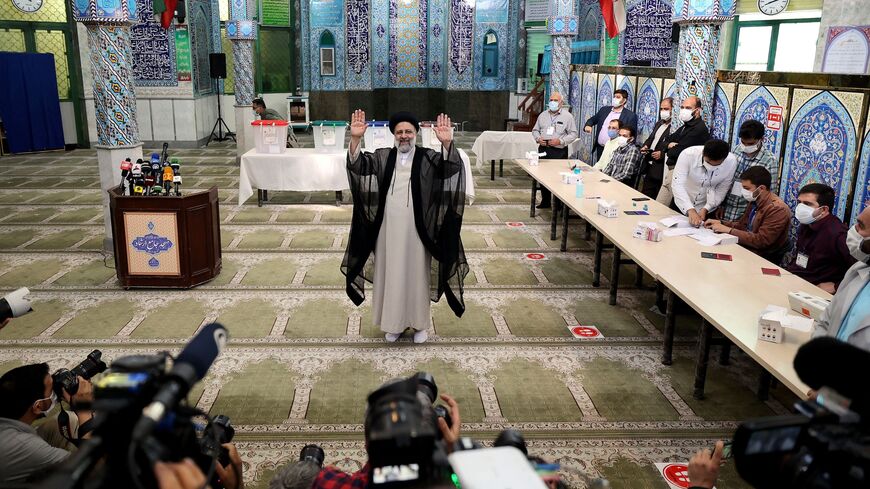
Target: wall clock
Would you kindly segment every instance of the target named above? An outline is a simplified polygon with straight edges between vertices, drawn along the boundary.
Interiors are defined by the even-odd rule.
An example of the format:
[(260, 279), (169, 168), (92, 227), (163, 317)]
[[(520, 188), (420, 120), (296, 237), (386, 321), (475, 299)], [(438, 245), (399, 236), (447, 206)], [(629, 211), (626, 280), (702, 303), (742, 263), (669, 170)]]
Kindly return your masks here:
[(789, 0), (758, 0), (757, 4), (760, 12), (770, 16), (776, 15), (784, 11), (787, 7), (789, 3)]
[(43, 4), (43, 0), (12, 0), (15, 7), (19, 10), (25, 13), (33, 13), (37, 11), (41, 8)]

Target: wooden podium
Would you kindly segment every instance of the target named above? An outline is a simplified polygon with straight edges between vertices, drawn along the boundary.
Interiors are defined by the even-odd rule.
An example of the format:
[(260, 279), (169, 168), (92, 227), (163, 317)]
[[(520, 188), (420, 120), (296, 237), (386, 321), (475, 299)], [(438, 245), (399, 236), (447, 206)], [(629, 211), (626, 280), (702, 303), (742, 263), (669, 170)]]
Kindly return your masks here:
[(219, 218), (218, 189), (214, 186), (207, 191), (179, 196), (124, 196), (116, 189), (109, 190), (115, 265), (118, 279), (122, 287), (189, 288), (209, 281), (220, 273), (222, 263)]

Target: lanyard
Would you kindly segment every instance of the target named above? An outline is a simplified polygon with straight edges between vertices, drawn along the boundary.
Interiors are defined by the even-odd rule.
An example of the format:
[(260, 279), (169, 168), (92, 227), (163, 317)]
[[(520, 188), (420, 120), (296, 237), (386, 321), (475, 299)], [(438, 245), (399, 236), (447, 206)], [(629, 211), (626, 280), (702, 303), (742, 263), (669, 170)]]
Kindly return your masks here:
[(749, 231), (752, 231), (752, 226), (757, 209), (757, 205), (754, 203), (752, 203), (749, 215), (748, 228)]

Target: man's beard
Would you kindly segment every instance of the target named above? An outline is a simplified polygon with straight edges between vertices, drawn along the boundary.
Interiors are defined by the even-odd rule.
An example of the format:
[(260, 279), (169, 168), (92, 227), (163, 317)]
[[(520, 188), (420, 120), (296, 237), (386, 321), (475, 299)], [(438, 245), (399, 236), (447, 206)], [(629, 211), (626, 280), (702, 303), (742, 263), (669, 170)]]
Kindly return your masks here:
[(411, 151), (412, 147), (411, 143), (410, 142), (406, 142), (398, 141), (397, 144), (397, 148), (400, 153), (407, 153)]

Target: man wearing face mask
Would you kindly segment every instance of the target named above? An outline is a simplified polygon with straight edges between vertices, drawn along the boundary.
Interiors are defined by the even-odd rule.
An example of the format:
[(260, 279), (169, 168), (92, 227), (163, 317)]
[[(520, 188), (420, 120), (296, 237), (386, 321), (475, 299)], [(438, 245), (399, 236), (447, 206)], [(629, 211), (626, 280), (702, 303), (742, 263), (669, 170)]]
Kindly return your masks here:
[(641, 148), (641, 153), (645, 155), (641, 165), (641, 171), (644, 176), (641, 193), (651, 198), (656, 198), (662, 183), (664, 172), (667, 144), (671, 131), (673, 100), (670, 96), (662, 100), (660, 104), (660, 119), (656, 124)]
[(856, 219), (856, 224), (848, 230), (846, 240), (851, 256), (858, 260), (847, 271), (831, 302), (816, 322), (812, 337), (827, 336), (835, 337), (854, 346), (870, 351), (870, 266), (868, 262), (870, 258), (870, 208), (865, 208)]
[[(70, 453), (65, 450), (51, 446), (38, 435), (32, 424), (53, 410), (58, 400), (54, 392), (48, 364), (42, 363), (15, 368), (0, 377), (0, 482), (22, 482), (68, 457)], [(90, 382), (79, 376), (79, 390), (73, 398), (64, 393), (65, 399), (69, 402), (91, 402), (92, 390)], [(91, 418), (92, 412), (81, 411), (79, 421), (83, 423)]]
[(603, 171), (609, 164), (612, 158), (614, 152), (619, 146), (617, 140), (619, 134), (619, 130), (624, 127), (622, 123), (619, 119), (614, 119), (609, 122), (608, 132), (608, 136), (610, 139), (605, 145), (598, 160), (593, 167), (594, 169)]
[[(741, 143), (734, 153), (737, 160), (737, 167), (735, 175), (740, 175), (748, 168), (754, 166), (761, 166), (767, 169), (772, 176), (772, 181), (769, 190), (773, 193), (778, 195), (779, 164), (772, 153), (763, 146), (765, 131), (764, 125), (759, 121), (750, 119), (743, 122), (739, 129), (738, 135)], [(736, 221), (742, 216), (747, 206), (747, 202), (742, 196), (742, 186), (739, 179), (735, 179), (731, 190), (722, 208), (722, 221)]]
[(610, 162), (603, 172), (608, 175), (624, 184), (631, 186), (633, 185), (635, 176), (639, 168), (642, 156), (639, 149), (635, 144), (635, 139), (636, 133), (633, 128), (625, 126), (620, 129), (616, 141), (617, 147), (614, 151)]
[(351, 227), (341, 271), (346, 277), (346, 292), (357, 307), (365, 300), (364, 285), (367, 280), (374, 285), (372, 312), (374, 324), (384, 331), (387, 342), (395, 342), (410, 327), (415, 344), (426, 342), (431, 324), (431, 301), (437, 301), (444, 295), (449, 306), (458, 317), (464, 312), (463, 281), (469, 270), (460, 237), (466, 187), (464, 166), (454, 142), (450, 118), (444, 114), (438, 115), (434, 132), (441, 144), (441, 152), (415, 145), (419, 123), (413, 114), (399, 111), (390, 118), (389, 127), (395, 138), (395, 147), (378, 149), (371, 153), (361, 151), (360, 144), (367, 127), (364, 111), (358, 109), (352, 116), (347, 164), (347, 172), (354, 203)]
[(834, 294), (849, 267), (857, 261), (850, 253), (846, 243), (847, 227), (831, 211), (835, 202), (835, 192), (830, 186), (820, 183), (812, 183), (800, 188), (797, 198), (798, 202), (794, 214), (799, 223), (795, 253), (786, 269), (790, 272), (816, 285), (829, 293)]
[[(608, 135), (609, 122), (615, 119), (619, 119), (623, 126), (630, 126), (637, 130), (637, 117), (635, 113), (624, 107), (628, 97), (628, 92), (623, 89), (618, 89), (614, 91), (612, 99), (612, 105), (603, 107), (592, 117), (587, 120), (584, 127), (585, 132), (595, 135), (593, 147), (593, 159), (599, 159), (606, 143), (611, 139)], [(595, 131), (593, 134), (593, 126)]]
[(738, 221), (707, 220), (704, 225), (715, 232), (736, 235), (740, 245), (778, 265), (786, 251), (791, 220), (790, 208), (777, 196), (768, 190), (771, 184), (771, 174), (762, 166), (753, 166), (742, 172), (739, 178), (742, 186), (742, 198), (749, 204)]
[(675, 203), (680, 212), (687, 216), (691, 225), (697, 227), (721, 204), (730, 188), (737, 162), (729, 151), (730, 147), (725, 141), (714, 139), (701, 146), (692, 147), (682, 152), (672, 174), (671, 185), (673, 189)]
[(682, 152), (688, 148), (706, 144), (710, 139), (710, 133), (702, 117), (702, 108), (700, 98), (692, 96), (683, 101), (679, 113), (679, 119), (684, 123), (681, 127), (672, 133), (668, 139), (665, 163), (666, 167), (662, 185), (656, 198), (657, 201), (665, 205), (670, 205), (675, 196), (672, 186), (672, 174)]
[[(540, 114), (532, 131), (533, 136), (539, 145), (538, 151), (545, 153), (544, 159), (565, 159), (569, 158), (567, 146), (577, 138), (578, 134), (573, 116), (569, 111), (562, 108), (562, 95), (554, 91), (549, 98), (548, 110)], [(551, 208), (551, 194), (549, 190), (540, 185), (542, 199), (537, 208)]]

